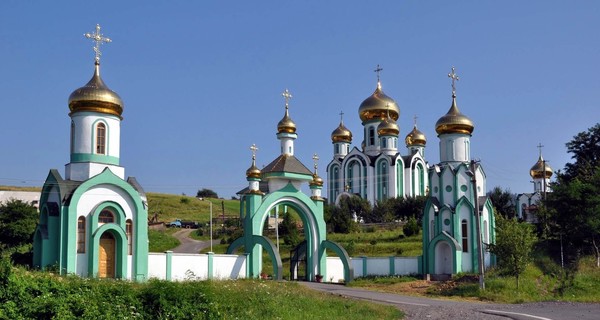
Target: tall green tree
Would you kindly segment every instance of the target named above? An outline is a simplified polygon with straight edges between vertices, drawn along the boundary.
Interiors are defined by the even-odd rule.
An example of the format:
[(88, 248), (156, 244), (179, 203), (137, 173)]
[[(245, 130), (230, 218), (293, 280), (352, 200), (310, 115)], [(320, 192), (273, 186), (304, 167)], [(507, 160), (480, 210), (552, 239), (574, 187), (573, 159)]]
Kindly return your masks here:
[(515, 277), (517, 289), (519, 289), (519, 277), (525, 270), (527, 266), (531, 261), (531, 254), (534, 246), (537, 241), (532, 225), (524, 222), (519, 222), (514, 218), (508, 219), (498, 216), (496, 222), (496, 242), (489, 245), (489, 251), (497, 255), (499, 267), (509, 274)]
[(572, 156), (573, 162), (566, 164), (564, 172), (558, 172), (556, 180), (551, 186), (553, 191), (547, 195), (547, 199), (544, 203), (549, 213), (548, 222), (550, 232), (560, 239), (567, 267), (576, 271), (580, 257), (590, 247), (596, 256), (596, 265), (600, 268), (600, 123), (585, 131), (578, 133), (566, 146), (568, 151)]
[(301, 240), (296, 221), (290, 212), (286, 210), (283, 214), (282, 222), (279, 225), (279, 233), (281, 234), (285, 244), (294, 247), (299, 244)]
[(497, 213), (501, 215), (505, 218), (509, 218), (510, 219), (516, 216), (515, 200), (516, 196), (508, 189), (503, 190), (501, 187), (497, 186), (487, 193), (487, 194), (495, 208)]
[(218, 194), (214, 191), (210, 189), (204, 188), (200, 190), (198, 190), (196, 197), (205, 198), (218, 198)]
[(0, 205), (0, 231), (0, 243), (4, 249), (17, 248), (26, 245), (30, 245), (32, 242), (34, 233), (39, 217), (37, 209), (29, 203), (14, 199), (12, 199)]
[(348, 233), (358, 231), (358, 226), (354, 219), (355, 214), (358, 219), (363, 218), (366, 220), (371, 213), (371, 207), (369, 201), (356, 196), (351, 196), (347, 197), (342, 197), (337, 206), (331, 206), (325, 210), (325, 221), (329, 231), (339, 233)]

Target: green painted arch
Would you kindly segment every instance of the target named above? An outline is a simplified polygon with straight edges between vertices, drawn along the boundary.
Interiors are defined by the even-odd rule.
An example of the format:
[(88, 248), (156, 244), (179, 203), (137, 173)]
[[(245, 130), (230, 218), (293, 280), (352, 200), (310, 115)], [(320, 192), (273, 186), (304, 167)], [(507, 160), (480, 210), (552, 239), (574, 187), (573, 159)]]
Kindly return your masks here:
[(458, 267), (460, 263), (459, 252), (462, 252), (462, 248), (458, 242), (446, 232), (442, 230), (442, 232), (432, 239), (427, 249), (427, 258), (428, 264), (427, 269), (427, 273), (431, 274), (435, 274), (435, 248), (439, 242), (445, 242), (449, 244), (452, 250), (453, 254), (453, 264), (452, 268), (455, 275), (458, 271)]
[(234, 254), (240, 247), (244, 246), (245, 242), (245, 240), (244, 236), (242, 236), (233, 241), (228, 247), (226, 251), (226, 254)]
[(99, 268), (99, 248), (101, 236), (106, 232), (111, 232), (116, 241), (116, 251), (115, 256), (116, 260), (115, 277), (121, 279), (126, 278), (127, 274), (127, 238), (123, 229), (119, 226), (113, 223), (109, 223), (101, 226), (92, 233), (88, 250), (88, 276), (97, 277)]
[(125, 230), (125, 219), (126, 215), (122, 207), (118, 203), (111, 201), (106, 201), (100, 203), (92, 209), (91, 214), (87, 217), (91, 222), (91, 226), (97, 226), (100, 213), (104, 210), (107, 209), (115, 214), (115, 219), (114, 223), (118, 225)]
[[(66, 269), (67, 273), (76, 273), (76, 252), (77, 218), (80, 216), (77, 211), (77, 205), (84, 194), (92, 188), (103, 184), (119, 188), (126, 194), (133, 205), (132, 210), (136, 216), (133, 221), (133, 241), (134, 253), (132, 259), (133, 265), (132, 278), (138, 281), (142, 281), (147, 278), (148, 268), (148, 230), (147, 226), (148, 214), (141, 197), (137, 191), (128, 182), (115, 175), (110, 169), (105, 168), (101, 173), (83, 182), (74, 192), (67, 210), (66, 221), (63, 227), (62, 231), (70, 237), (63, 255), (66, 256), (66, 263), (60, 267)], [(122, 230), (124, 229), (125, 218), (122, 218), (123, 223)]]
[[(342, 246), (335, 242), (326, 239), (323, 243), (323, 251), (329, 249), (335, 252), (341, 260), (343, 264), (344, 268), (344, 279), (346, 284), (352, 281), (354, 277), (354, 272), (352, 264), (350, 262), (350, 258), (346, 250)], [(326, 273), (324, 276), (327, 277)]]
[(273, 262), (274, 278), (276, 280), (282, 280), (282, 261), (278, 250), (274, 243), (268, 238), (264, 236), (253, 235), (252, 238), (254, 245), (261, 245), (265, 249), (266, 249), (269, 255)]

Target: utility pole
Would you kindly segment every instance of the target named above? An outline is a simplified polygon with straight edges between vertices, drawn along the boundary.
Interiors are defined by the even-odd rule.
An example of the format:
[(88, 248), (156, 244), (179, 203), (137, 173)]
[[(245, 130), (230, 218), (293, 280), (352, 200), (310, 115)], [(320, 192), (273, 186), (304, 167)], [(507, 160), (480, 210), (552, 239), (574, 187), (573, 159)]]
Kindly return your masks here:
[(476, 173), (477, 161), (471, 159), (470, 166), (470, 170), (472, 174), (472, 179), (474, 198), (474, 212), (476, 227), (477, 248), (479, 279), (479, 285), (481, 290), (485, 290), (484, 271), (484, 263), (482, 242), (481, 223), (481, 219), (480, 215), (478, 195)]

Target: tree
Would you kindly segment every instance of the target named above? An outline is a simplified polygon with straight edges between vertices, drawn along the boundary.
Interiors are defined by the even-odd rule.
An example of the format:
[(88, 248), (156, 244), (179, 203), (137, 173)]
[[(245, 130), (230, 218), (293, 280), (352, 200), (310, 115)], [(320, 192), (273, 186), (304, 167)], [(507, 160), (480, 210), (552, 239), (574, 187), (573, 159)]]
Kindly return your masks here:
[(32, 244), (33, 236), (38, 220), (38, 213), (36, 208), (30, 204), (20, 200), (12, 199), (0, 205), (0, 231), (0, 243), (3, 248), (17, 248), (22, 246)]
[(279, 225), (279, 231), (283, 238), (285, 244), (293, 247), (297, 246), (300, 242), (300, 237), (295, 219), (294, 218), (289, 211), (283, 213), (282, 221)]
[(403, 232), (405, 236), (409, 237), (413, 235), (418, 234), (420, 230), (420, 225), (415, 217), (411, 216), (403, 227)]
[(507, 219), (497, 215), (496, 226), (496, 242), (489, 245), (489, 251), (497, 255), (499, 261), (498, 266), (509, 274), (515, 276), (517, 289), (519, 289), (519, 277), (525, 270), (531, 259), (531, 254), (537, 239), (534, 233), (532, 225), (524, 222), (519, 222), (514, 218)]
[(196, 197), (203, 198), (218, 198), (218, 196), (216, 192), (210, 189), (204, 188), (200, 190), (197, 193)]
[(413, 216), (419, 223), (422, 219), (424, 206), (426, 201), (426, 196), (418, 196), (416, 197), (409, 197), (405, 198), (401, 197), (394, 198), (390, 198), (380, 201), (378, 201), (372, 211), (371, 215), (364, 219), (368, 222), (390, 222), (396, 220), (402, 220)]
[(355, 214), (358, 219), (362, 217), (366, 219), (370, 215), (371, 211), (370, 203), (368, 201), (357, 196), (350, 196), (341, 198), (338, 206), (331, 206), (325, 209), (325, 221), (330, 231), (338, 233), (350, 233), (358, 230), (358, 226), (354, 219)]
[(515, 195), (508, 189), (504, 190), (503, 191), (501, 187), (497, 186), (487, 193), (487, 194), (495, 208), (497, 213), (501, 215), (505, 218), (511, 219), (516, 216), (515, 199)]
[(596, 256), (596, 265), (600, 268), (600, 140), (600, 123), (585, 131), (577, 134), (566, 145), (568, 152), (572, 154), (573, 163), (567, 163), (563, 172), (558, 171), (555, 183), (551, 184), (552, 192), (547, 194), (547, 199), (544, 204), (548, 210), (548, 220), (549, 230), (554, 233), (556, 237), (560, 239), (562, 248), (566, 248), (564, 254), (568, 269), (573, 273), (577, 270), (579, 259), (586, 248), (592, 248)]

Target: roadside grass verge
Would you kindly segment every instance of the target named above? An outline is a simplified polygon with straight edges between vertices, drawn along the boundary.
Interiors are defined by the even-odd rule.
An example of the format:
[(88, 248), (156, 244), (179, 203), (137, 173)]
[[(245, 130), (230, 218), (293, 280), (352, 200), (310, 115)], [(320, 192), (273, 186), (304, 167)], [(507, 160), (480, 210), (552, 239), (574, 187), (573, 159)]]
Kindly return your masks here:
[(149, 229), (148, 232), (149, 252), (163, 252), (167, 250), (170, 250), (180, 245), (180, 241), (171, 235), (177, 230), (170, 230), (160, 231)]
[(114, 280), (85, 279), (74, 276), (59, 276), (46, 272), (31, 271), (21, 268), (13, 268), (7, 258), (0, 261), (0, 318), (5, 319), (300, 319), (399, 319), (403, 314), (394, 307), (347, 299), (310, 290), (295, 283), (253, 280), (219, 281), (196, 281), (172, 282), (153, 280), (143, 283)]

